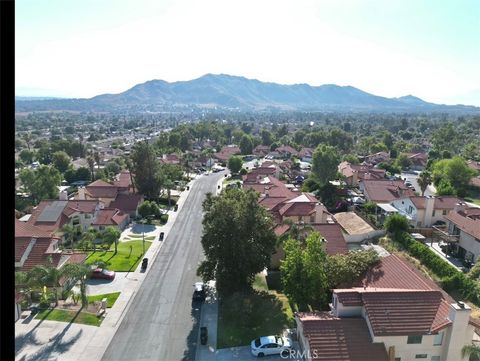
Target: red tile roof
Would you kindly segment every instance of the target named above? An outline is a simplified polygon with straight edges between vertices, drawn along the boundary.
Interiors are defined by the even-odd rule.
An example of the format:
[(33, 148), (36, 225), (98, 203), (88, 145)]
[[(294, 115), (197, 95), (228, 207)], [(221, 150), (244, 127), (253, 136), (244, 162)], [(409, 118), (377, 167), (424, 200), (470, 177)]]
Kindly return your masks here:
[(338, 301), (344, 305), (345, 306), (362, 306), (363, 304), (361, 293), (355, 290), (343, 289), (338, 289), (334, 290), (334, 292), (337, 296)]
[(456, 225), (460, 229), (464, 232), (470, 235), (479, 240), (480, 240), (480, 208), (468, 208), (461, 212), (457, 212), (453, 210), (448, 214), (445, 218)]
[(276, 151), (280, 153), (288, 153), (292, 155), (298, 155), (298, 151), (292, 147), (287, 145), (287, 146), (284, 145), (277, 148), (276, 147)]
[[(368, 290), (361, 293), (364, 306), (373, 332), (375, 336), (425, 335), (431, 332), (442, 301), (442, 293), (438, 291), (411, 290), (405, 291), (396, 290), (392, 291), (368, 292)], [(443, 322), (450, 323), (448, 319), (437, 320), (437, 325)]]
[(388, 202), (404, 197), (415, 196), (415, 192), (404, 185), (403, 181), (398, 180), (394, 181), (388, 180), (363, 180), (362, 182), (365, 188), (365, 195), (368, 200), (378, 203), (381, 202)]
[[(434, 198), (434, 209), (454, 209), (456, 204), (461, 201), (459, 198), (452, 196), (439, 196)], [(417, 209), (426, 209), (426, 196), (411, 196), (410, 199)]]
[[(57, 267), (62, 256), (61, 252), (52, 254), (46, 253), (50, 246), (52, 242), (52, 238), (38, 238), (35, 243), (30, 252), (21, 269), (22, 271), (26, 271), (32, 268), (37, 265), (47, 265), (51, 264), (52, 266)], [(20, 258), (15, 260), (20, 261), (21, 255)], [(17, 253), (16, 256), (17, 259)]]
[(118, 192), (118, 187), (110, 184), (109, 186), (95, 186), (87, 185), (85, 189), (88, 194), (93, 198), (114, 198), (117, 196)]
[(118, 180), (114, 181), (114, 185), (120, 188), (129, 188), (132, 186), (130, 172), (126, 170), (122, 170), (118, 175)]
[(226, 161), (231, 157), (236, 154), (242, 153), (239, 147), (235, 146), (230, 147), (228, 146), (224, 146), (221, 151), (214, 154), (215, 155), (213, 156), (222, 161)]
[(92, 225), (118, 225), (122, 223), (128, 216), (128, 215), (119, 210), (115, 208), (105, 208), (101, 210), (100, 210), (97, 215), (95, 219), (92, 223)]
[(107, 182), (100, 179), (99, 179), (87, 185), (87, 187), (112, 187), (113, 185)]
[(17, 219), (15, 219), (15, 237), (40, 238), (46, 238), (51, 237), (52, 233), (44, 230), (29, 223), (20, 221)]
[(388, 357), (387, 352), (383, 343), (373, 343), (366, 323), (363, 318), (337, 318), (325, 312), (317, 313), (297, 313), (296, 316), (303, 325), (303, 333), (309, 344), (312, 357), (313, 360), (326, 361), (368, 361), (387, 361)]
[(53, 205), (51, 204), (57, 200), (45, 200), (40, 202), (38, 206), (32, 210), (32, 214), (30, 218), (26, 223), (37, 227), (44, 231), (51, 233), (59, 229), (70, 221), (69, 217), (76, 212), (93, 214), (98, 203), (98, 200), (71, 200), (66, 202), (63, 209), (56, 220), (50, 221), (42, 221), (38, 219), (47, 206)]
[(294, 203), (287, 203), (282, 207), (280, 208), (279, 213), (282, 217), (299, 216), (308, 216), (314, 213), (315, 213), (315, 203), (296, 202)]
[(341, 227), (337, 224), (312, 224), (313, 228), (319, 232), (326, 241), (326, 250), (327, 254), (331, 255), (338, 254), (343, 254), (348, 253), (348, 249)]
[(110, 208), (117, 208), (122, 211), (126, 213), (131, 213), (136, 212), (138, 206), (142, 199), (142, 196), (139, 194), (118, 194), (115, 200), (110, 203)]

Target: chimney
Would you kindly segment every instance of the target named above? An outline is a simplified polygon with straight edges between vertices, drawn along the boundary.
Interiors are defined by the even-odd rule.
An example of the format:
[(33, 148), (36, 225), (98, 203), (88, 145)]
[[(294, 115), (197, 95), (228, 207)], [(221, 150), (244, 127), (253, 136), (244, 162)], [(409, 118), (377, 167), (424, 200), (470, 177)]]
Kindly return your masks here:
[(64, 201), (68, 200), (68, 194), (66, 190), (64, 190), (59, 192), (59, 200)]
[(425, 205), (424, 222), (424, 226), (426, 227), (430, 227), (433, 222), (432, 221), (433, 214), (434, 210), (435, 197), (431, 196), (426, 196), (425, 199)]
[(78, 188), (78, 199), (80, 200), (84, 200), (86, 199), (85, 192), (85, 186), (84, 188), (83, 186)]
[(350, 184), (355, 186), (358, 185), (358, 172), (356, 170), (352, 170), (352, 184)]
[(471, 312), (471, 308), (463, 302), (457, 302), (450, 305), (449, 315), (448, 318), (452, 321), (452, 325), (450, 327), (450, 332), (445, 332), (446, 339), (444, 341), (445, 349), (444, 354), (445, 356), (441, 359), (450, 360), (468, 360), (468, 358), (460, 359), (461, 351), (464, 346), (470, 344), (473, 336), (474, 327), (468, 327), (469, 320)]
[(462, 202), (457, 202), (459, 203), (456, 203), (454, 210), (457, 213), (464, 212), (466, 208), (466, 203)]

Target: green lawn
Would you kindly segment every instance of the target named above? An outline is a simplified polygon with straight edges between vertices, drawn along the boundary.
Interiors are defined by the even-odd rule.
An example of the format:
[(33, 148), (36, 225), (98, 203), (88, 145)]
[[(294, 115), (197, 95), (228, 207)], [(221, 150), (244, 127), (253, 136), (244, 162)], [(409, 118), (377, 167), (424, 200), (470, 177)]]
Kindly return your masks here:
[(88, 312), (84, 312), (53, 309), (47, 309), (39, 312), (36, 317), (38, 319), (56, 321), (72, 323), (76, 323), (96, 326), (100, 326), (102, 319), (101, 317), (98, 317), (94, 314)]
[[(217, 338), (217, 347), (222, 348), (249, 345), (252, 340), (260, 336), (276, 334), (281, 334), (284, 329), (293, 327), (293, 313), (291, 309), (287, 298), (282, 294), (275, 291), (255, 291), (248, 294), (236, 294), (221, 299), (219, 306), (219, 312)], [(260, 280), (257, 284), (261, 284)]]
[(89, 304), (90, 303), (92, 303), (96, 301), (100, 301), (104, 298), (107, 298), (107, 308), (111, 308), (112, 307), (119, 296), (121, 292), (114, 292), (116, 293), (100, 294), (102, 295), (87, 296)]
[[(107, 251), (103, 251), (91, 252), (86, 260), (86, 264), (93, 264), (99, 261), (101, 261), (105, 263), (107, 269), (119, 272), (127, 272), (135, 270), (136, 267), (143, 258), (142, 240), (135, 240), (131, 241), (118, 243), (118, 251), (116, 255), (114, 252), (114, 245)], [(145, 241), (145, 251), (147, 251), (151, 244), (149, 241)]]

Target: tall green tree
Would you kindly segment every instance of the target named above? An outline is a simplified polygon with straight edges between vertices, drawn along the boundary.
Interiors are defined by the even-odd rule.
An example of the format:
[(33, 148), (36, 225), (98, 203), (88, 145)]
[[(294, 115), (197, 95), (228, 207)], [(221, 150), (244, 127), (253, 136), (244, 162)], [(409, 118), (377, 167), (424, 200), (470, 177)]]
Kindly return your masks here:
[(244, 134), (241, 139), (240, 142), (239, 146), (241, 150), (241, 153), (245, 155), (252, 154), (253, 150), (253, 143), (252, 139), (250, 135)]
[(143, 194), (148, 198), (158, 198), (162, 184), (162, 177), (160, 171), (160, 165), (157, 159), (153, 146), (146, 142), (140, 142), (135, 145), (131, 154), (132, 168), (131, 172), (135, 175), (135, 185), (139, 193)]
[(47, 199), (58, 199), (58, 190), (57, 186), (60, 186), (62, 180), (62, 176), (56, 168), (43, 165), (35, 170), (27, 168), (21, 170), (19, 177), (23, 185), (26, 189), (28, 193), (32, 196), (34, 203), (38, 203), (42, 200)]
[(53, 166), (54, 166), (62, 173), (64, 173), (68, 168), (70, 164), (70, 157), (66, 152), (62, 151), (58, 151), (52, 154), (52, 160)]
[(200, 265), (197, 272), (205, 281), (215, 279), (218, 290), (222, 293), (231, 293), (237, 291), (250, 290), (256, 274), (270, 265), (270, 258), (273, 253), (276, 241), (271, 217), (267, 210), (258, 204), (258, 194), (252, 190), (246, 191), (234, 188), (223, 191), (218, 197), (209, 193), (203, 203), (204, 214), (202, 244), (206, 258)]
[(395, 213), (387, 217), (384, 223), (384, 227), (389, 233), (394, 234), (395, 237), (399, 236), (402, 232), (405, 232), (409, 230), (409, 224), (407, 219), (403, 216), (399, 214)]
[(232, 156), (228, 161), (227, 165), (232, 174), (237, 174), (242, 168), (243, 162), (242, 158), (241, 158), (237, 156)]
[(462, 358), (464, 358), (468, 357), (468, 361), (480, 361), (480, 346), (475, 345), (471, 344), (473, 345), (465, 345), (462, 349), (461, 354)]
[(421, 190), (421, 195), (424, 196), (424, 194), (429, 184), (430, 185), (431, 184), (433, 180), (430, 172), (428, 171), (424, 171), (422, 172), (421, 172), (417, 180)]
[(321, 309), (326, 303), (328, 296), (328, 282), (326, 270), (327, 261), (327, 257), (322, 245), (322, 238), (319, 232), (311, 232), (306, 240), (306, 246), (303, 248), (298, 241), (291, 239), (287, 240), (284, 245), (285, 257), (280, 266), (282, 285), (287, 296), (295, 302), (300, 310), (306, 310), (308, 305), (315, 309)]
[(475, 174), (473, 170), (469, 168), (466, 162), (463, 158), (457, 156), (451, 159), (443, 159), (434, 163), (432, 173), (434, 182), (436, 186), (440, 186), (442, 181), (444, 182), (444, 189), (447, 183), (446, 182), (452, 186), (458, 196), (462, 196), (468, 186), (470, 180)]
[(322, 145), (317, 147), (317, 148), (313, 154), (311, 174), (312, 178), (322, 185), (323, 185), (332, 180), (334, 180), (337, 173), (338, 165), (340, 162), (340, 157), (335, 147), (326, 145)]

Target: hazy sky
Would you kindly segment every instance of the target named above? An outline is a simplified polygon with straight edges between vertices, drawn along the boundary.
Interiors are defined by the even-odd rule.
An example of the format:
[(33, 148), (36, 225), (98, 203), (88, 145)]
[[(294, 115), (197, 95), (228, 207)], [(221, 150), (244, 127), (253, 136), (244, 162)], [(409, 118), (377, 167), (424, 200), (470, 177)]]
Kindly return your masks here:
[(221, 73), (287, 84), (301, 83), (351, 85), (374, 94), (391, 97), (413, 94), (428, 101), (451, 104), (460, 103), (480, 105), (480, 0), (169, 0), (16, 0), (16, 95), (89, 97), (104, 93), (117, 93), (150, 79), (162, 79), (167, 81), (190, 80), (208, 73)]

